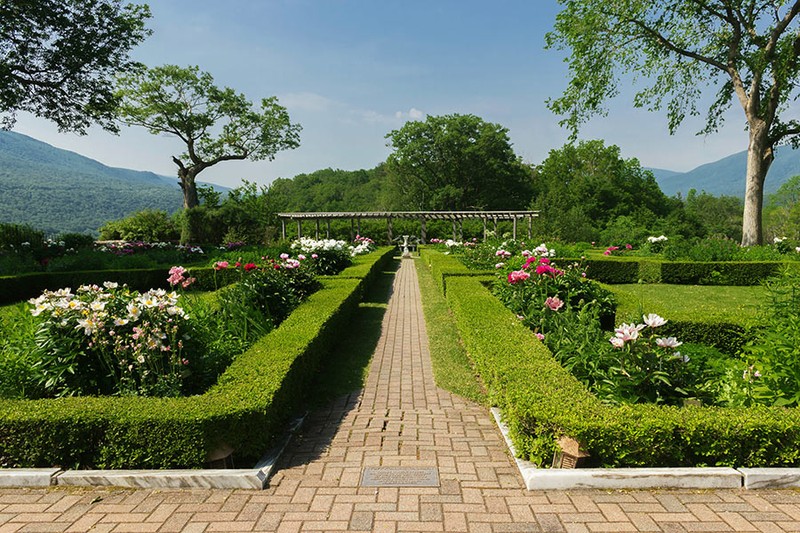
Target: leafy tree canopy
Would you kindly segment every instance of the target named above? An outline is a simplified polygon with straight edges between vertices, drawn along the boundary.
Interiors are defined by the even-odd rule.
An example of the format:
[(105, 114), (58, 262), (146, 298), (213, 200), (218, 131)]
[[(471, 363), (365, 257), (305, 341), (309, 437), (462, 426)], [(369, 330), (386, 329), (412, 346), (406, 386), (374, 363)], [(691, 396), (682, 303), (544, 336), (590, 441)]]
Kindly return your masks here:
[(211, 75), (194, 67), (183, 68), (172, 64), (150, 68), (144, 68), (120, 78), (118, 96), (121, 100), (120, 114), (124, 123), (143, 127), (153, 134), (167, 134), (177, 136), (185, 144), (186, 152), (173, 157), (184, 194), (184, 208), (193, 208), (199, 204), (195, 181), (196, 176), (205, 169), (224, 161), (235, 160), (272, 160), (279, 151), (299, 147), (300, 125), (291, 123), (287, 110), (279, 104), (276, 97), (263, 98), (258, 108), (243, 95), (227, 87), (217, 88)]
[(567, 241), (591, 241), (599, 238), (600, 232), (619, 217), (626, 217), (643, 227), (651, 227), (657, 218), (667, 216), (674, 207), (673, 202), (662, 193), (651, 172), (642, 168), (636, 159), (622, 160), (618, 146), (606, 146), (599, 139), (566, 145), (559, 149), (550, 151), (549, 155), (534, 171), (533, 192), (534, 196), (533, 207), (542, 211), (538, 223), (543, 226), (542, 231), (547, 235)]
[(774, 146), (784, 142), (798, 143), (800, 121), (785, 116), (789, 104), (797, 98), (800, 85), (800, 37), (798, 33), (800, 0), (559, 0), (564, 8), (557, 18), (554, 31), (547, 35), (548, 47), (570, 48), (570, 79), (562, 97), (549, 101), (550, 108), (566, 117), (563, 121), (575, 134), (580, 126), (595, 114), (605, 114), (604, 101), (619, 94), (620, 74), (648, 81), (634, 96), (634, 105), (652, 110), (666, 109), (671, 133), (689, 115), (698, 115), (706, 88), (711, 87), (717, 92), (706, 112), (705, 133), (713, 133), (720, 127), (726, 110), (737, 101), (744, 112), (749, 134), (747, 174), (742, 244), (760, 244), (762, 240), (763, 183), (774, 156)]
[(109, 130), (116, 131), (115, 112), (117, 104), (113, 84), (115, 74), (129, 70), (136, 64), (129, 59), (129, 51), (151, 33), (145, 27), (145, 21), (151, 16), (147, 5), (123, 4), (122, 0), (1, 0), (0, 5), (0, 111), (3, 115), (2, 124), (7, 128), (13, 126), (17, 111), (26, 111), (55, 122), (60, 130), (84, 133), (89, 124), (96, 123)]
[(425, 121), (412, 121), (386, 135), (393, 150), (387, 161), (393, 206), (397, 209), (430, 210), (508, 209), (524, 209), (530, 201), (530, 169), (517, 158), (513, 151), (507, 129), (497, 124), (488, 123), (473, 115), (428, 116)]

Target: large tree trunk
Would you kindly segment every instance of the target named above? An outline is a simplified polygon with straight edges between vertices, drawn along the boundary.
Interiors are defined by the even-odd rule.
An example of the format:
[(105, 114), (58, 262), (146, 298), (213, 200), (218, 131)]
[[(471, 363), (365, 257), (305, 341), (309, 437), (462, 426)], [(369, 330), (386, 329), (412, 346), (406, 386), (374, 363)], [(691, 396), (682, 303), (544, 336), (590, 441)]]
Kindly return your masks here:
[(189, 209), (199, 206), (199, 201), (196, 187), (195, 178), (196, 174), (189, 169), (179, 169), (178, 173), (180, 181), (180, 185), (183, 191), (184, 200), (183, 205), (184, 209)]
[(742, 246), (763, 245), (763, 232), (762, 217), (764, 181), (774, 157), (773, 148), (768, 142), (768, 129), (763, 125), (751, 126), (747, 160), (745, 201), (743, 219)]

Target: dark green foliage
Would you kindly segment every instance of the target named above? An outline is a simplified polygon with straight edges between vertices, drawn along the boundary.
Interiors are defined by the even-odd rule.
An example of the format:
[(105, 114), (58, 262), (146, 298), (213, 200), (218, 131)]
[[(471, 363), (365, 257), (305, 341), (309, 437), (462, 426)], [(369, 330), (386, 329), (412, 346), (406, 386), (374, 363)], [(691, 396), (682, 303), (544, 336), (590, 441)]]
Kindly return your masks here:
[(684, 262), (662, 262), (661, 267), (661, 278), (663, 283), (684, 284), (731, 285), (755, 285), (760, 283), (765, 279), (775, 274), (780, 268), (782, 263), (774, 262), (747, 262), (692, 263)]
[(273, 181), (266, 194), (270, 202), (278, 210), (282, 212), (325, 211), (367, 211), (387, 209), (386, 198), (386, 167), (382, 164), (372, 169), (351, 171), (328, 169), (319, 170), (310, 174), (300, 174), (291, 179), (280, 178)]
[(130, 51), (150, 33), (143, 24), (151, 16), (147, 5), (126, 4), (119, 0), (39, 0), (2, 2), (0, 9), (0, 112), (7, 115), (2, 122), (6, 126), (13, 125), (16, 112), (23, 111), (54, 121), (60, 130), (84, 133), (90, 124), (97, 123), (111, 131), (117, 131), (116, 114), (118, 101), (113, 92), (115, 75), (132, 70), (137, 65), (129, 57)]
[(178, 230), (166, 211), (151, 209), (144, 209), (122, 219), (108, 222), (100, 227), (100, 240), (109, 240), (140, 241), (151, 243), (176, 241), (179, 236)]
[[(262, 338), (249, 350), (236, 359), (215, 385), (203, 395), (184, 398), (67, 398), (56, 400), (19, 401), (0, 401), (0, 466), (46, 466), (116, 468), (201, 468), (210, 452), (230, 445), (243, 465), (260, 457), (288, 418), (306, 403), (309, 383), (321, 359), (335, 342), (359, 302), (364, 280), (355, 278), (325, 280), (323, 289), (314, 294), (278, 328)], [(394, 250), (385, 248), (369, 255), (375, 268), (382, 269)]]
[(622, 160), (618, 146), (605, 146), (603, 141), (595, 140), (566, 145), (558, 150), (552, 150), (544, 161), (534, 171), (532, 208), (542, 211), (537, 222), (537, 233), (545, 238), (566, 241), (598, 241), (603, 231), (610, 242), (633, 240), (646, 232), (659, 217), (665, 217), (677, 207), (676, 202), (668, 199), (660, 190), (651, 172), (642, 168), (636, 159)]
[(464, 210), (487, 209), (523, 209), (529, 204), (531, 196), (531, 171), (513, 152), (507, 129), (497, 124), (487, 123), (475, 115), (428, 116), (425, 121), (409, 121), (401, 128), (386, 135), (393, 150), (386, 162), (393, 208), (404, 210)]
[(741, 198), (734, 196), (714, 196), (703, 191), (699, 195), (695, 189), (690, 189), (685, 200), (685, 211), (690, 218), (696, 221), (702, 228), (702, 235), (730, 238), (738, 242), (742, 236), (742, 214), (744, 205)]
[(670, 320), (663, 328), (663, 336), (674, 336), (685, 342), (713, 346), (722, 352), (731, 356), (737, 356), (752, 333), (746, 328), (737, 324), (714, 322), (703, 322), (699, 317), (697, 321), (678, 321)]

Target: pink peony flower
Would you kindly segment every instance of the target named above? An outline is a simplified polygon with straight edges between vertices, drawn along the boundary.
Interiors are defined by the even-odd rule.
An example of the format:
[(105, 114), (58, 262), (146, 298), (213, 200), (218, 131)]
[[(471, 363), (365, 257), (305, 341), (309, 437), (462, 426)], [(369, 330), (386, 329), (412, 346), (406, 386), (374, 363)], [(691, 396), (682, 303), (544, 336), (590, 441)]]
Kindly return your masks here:
[(318, 254), (314, 253), (311, 256), (312, 259), (317, 259), (319, 257)]
[(505, 265), (504, 263), (500, 262), (498, 263), (496, 263), (495, 266), (496, 269), (500, 269), (504, 267)]
[(609, 340), (612, 345), (616, 348), (620, 349), (624, 346), (625, 342), (624, 340), (620, 338), (615, 336), (616, 337), (611, 337)]
[(247, 272), (251, 271), (257, 268), (257, 265), (254, 263), (250, 262), (250, 263), (245, 264), (243, 268)]
[(289, 254), (285, 253), (281, 253), (279, 257), (281, 258), (279, 259), (285, 260), (289, 258)]
[(507, 278), (509, 283), (514, 284), (527, 280), (530, 276), (528, 273), (522, 270), (517, 271), (513, 271), (509, 273)]
[(227, 269), (229, 265), (230, 264), (226, 261), (219, 261), (214, 264), (214, 269), (218, 271), (220, 270)]
[(620, 327), (615, 329), (616, 338), (620, 338), (623, 342), (632, 341), (636, 341), (639, 336), (639, 332), (647, 326), (644, 324), (640, 324), (636, 325), (632, 323), (630, 324), (625, 324), (623, 323)]
[(557, 297), (548, 297), (545, 302), (546, 306), (553, 311), (557, 311), (563, 307), (564, 302)]
[(665, 338), (660, 338), (656, 339), (656, 345), (660, 347), (667, 348), (676, 348), (683, 344), (674, 337), (667, 337)]
[(536, 331), (535, 336), (541, 341), (543, 341), (545, 339), (545, 335), (541, 333), (537, 332)]

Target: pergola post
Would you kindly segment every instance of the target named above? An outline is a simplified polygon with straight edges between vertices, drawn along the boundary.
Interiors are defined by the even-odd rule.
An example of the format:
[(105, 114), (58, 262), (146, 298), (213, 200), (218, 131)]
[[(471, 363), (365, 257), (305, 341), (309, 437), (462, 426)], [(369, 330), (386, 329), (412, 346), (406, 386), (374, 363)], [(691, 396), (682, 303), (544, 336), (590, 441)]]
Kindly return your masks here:
[(454, 241), (457, 240), (457, 229), (456, 220), (454, 219), (452, 219), (452, 229), (453, 239)]
[(326, 238), (329, 239), (330, 239), (330, 218), (326, 219)]
[(350, 240), (351, 242), (354, 241), (355, 236), (354, 233), (354, 220), (351, 216), (350, 220), (351, 224), (350, 225)]
[(481, 218), (483, 225), (483, 240), (486, 241), (487, 237), (487, 221), (486, 217), (481, 217)]
[(421, 242), (422, 244), (426, 244), (427, 240), (426, 231), (426, 218), (423, 216), (421, 219)]
[(498, 237), (497, 233), (498, 229), (497, 216), (494, 216), (493, 219), (493, 223), (494, 233), (496, 238)]
[(302, 219), (297, 218), (297, 228), (298, 238), (299, 240), (302, 236)]
[(316, 224), (315, 239), (318, 240), (319, 240), (320, 228), (320, 223), (319, 219), (315, 219)]
[(392, 218), (390, 215), (387, 219), (387, 227), (388, 237), (389, 243), (391, 243), (393, 239), (393, 227)]
[(534, 216), (528, 215), (527, 220), (528, 218), (528, 239), (531, 240), (532, 238), (532, 228), (533, 224), (532, 221)]
[(282, 240), (286, 240), (286, 222), (284, 218), (281, 218), (281, 230)]
[(464, 240), (463, 227), (463, 223), (462, 219), (459, 218), (458, 220), (459, 240), (463, 242)]
[(517, 227), (518, 217), (515, 215), (513, 218), (513, 239), (516, 240), (517, 238)]

